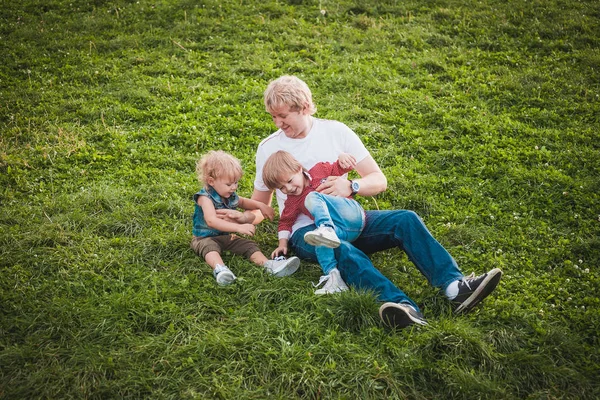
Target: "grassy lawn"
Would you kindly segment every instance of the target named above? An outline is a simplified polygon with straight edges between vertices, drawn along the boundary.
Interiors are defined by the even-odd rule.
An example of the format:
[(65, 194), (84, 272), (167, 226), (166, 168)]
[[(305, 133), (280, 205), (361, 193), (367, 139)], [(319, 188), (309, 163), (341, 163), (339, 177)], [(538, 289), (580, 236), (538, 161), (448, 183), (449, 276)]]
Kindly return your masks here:
[[(592, 399), (600, 397), (600, 132), (600, 9), (596, 1), (348, 0), (112, 0), (0, 0), (0, 353), (0, 398), (307, 399), (443, 398)], [(505, 276), (495, 293), (469, 315), (457, 317), (444, 297), (429, 285), (401, 251), (389, 250), (372, 256), (376, 266), (421, 305), (430, 326), (396, 331), (385, 329), (377, 314), (379, 304), (372, 293), (352, 291), (329, 297), (314, 297), (312, 284), (321, 276), (318, 265), (305, 262), (294, 276), (277, 280), (241, 257), (225, 257), (239, 281), (228, 287), (218, 287), (207, 265), (190, 250), (192, 194), (198, 191), (194, 163), (207, 149), (225, 149), (241, 159), (246, 171), (238, 191), (244, 196), (252, 194), (255, 146), (275, 129), (261, 102), (266, 83), (283, 74), (296, 74), (310, 85), (318, 108), (317, 117), (341, 120), (358, 133), (388, 178), (388, 191), (374, 198), (359, 198), (365, 208), (417, 210), (437, 239), (448, 249), (466, 274), (501, 267)], [(276, 247), (276, 221), (259, 224), (255, 238), (266, 254)]]

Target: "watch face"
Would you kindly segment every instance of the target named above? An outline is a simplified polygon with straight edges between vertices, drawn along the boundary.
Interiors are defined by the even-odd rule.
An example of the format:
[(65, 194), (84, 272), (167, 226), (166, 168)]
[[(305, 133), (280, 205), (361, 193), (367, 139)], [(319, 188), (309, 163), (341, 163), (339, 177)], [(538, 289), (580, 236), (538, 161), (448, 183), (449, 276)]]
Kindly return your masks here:
[(359, 186), (358, 182), (352, 181), (351, 188), (353, 193), (357, 193), (359, 190)]

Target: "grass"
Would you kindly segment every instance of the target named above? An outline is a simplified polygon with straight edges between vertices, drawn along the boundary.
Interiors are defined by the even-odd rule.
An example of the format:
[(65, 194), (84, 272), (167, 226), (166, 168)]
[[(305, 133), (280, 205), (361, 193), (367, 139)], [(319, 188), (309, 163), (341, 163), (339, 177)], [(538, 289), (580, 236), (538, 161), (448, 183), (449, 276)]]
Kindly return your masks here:
[[(531, 398), (598, 398), (600, 308), (600, 158), (598, 138), (600, 107), (600, 15), (595, 1), (482, 1), (456, 0), (359, 2), (347, 0), (231, 1), (175, 1), (30, 0), (0, 4), (0, 246), (0, 398)], [(256, 144), (275, 129), (260, 100), (267, 82), (283, 74), (299, 74), (313, 90), (319, 117), (342, 120), (359, 134), (388, 177), (388, 190), (375, 198), (360, 198), (365, 208), (406, 208), (416, 210), (466, 273), (500, 267), (506, 273), (495, 294), (469, 316), (454, 316), (448, 302), (425, 282), (403, 253), (391, 250), (373, 255), (374, 264), (422, 306), (430, 326), (391, 332), (380, 323), (374, 294), (353, 291), (325, 298), (314, 297), (311, 282), (319, 280), (319, 267), (307, 262), (292, 278), (273, 279), (241, 257), (230, 258), (229, 265), (240, 278), (234, 286), (218, 288), (207, 266), (189, 250), (195, 160), (208, 149), (225, 149), (241, 159), (246, 170), (239, 192), (251, 194)], [(266, 253), (275, 248), (276, 223), (262, 223), (255, 238)]]

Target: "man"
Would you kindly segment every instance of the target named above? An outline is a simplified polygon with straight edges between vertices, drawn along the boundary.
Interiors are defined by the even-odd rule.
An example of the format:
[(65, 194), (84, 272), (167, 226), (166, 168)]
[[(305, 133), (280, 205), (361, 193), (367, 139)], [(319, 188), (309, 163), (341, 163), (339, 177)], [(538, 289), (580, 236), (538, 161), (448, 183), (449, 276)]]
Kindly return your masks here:
[[(413, 324), (426, 325), (426, 321), (415, 302), (375, 268), (367, 254), (395, 247), (405, 251), (409, 258), (433, 286), (440, 288), (457, 307), (456, 312), (467, 312), (492, 292), (500, 281), (502, 272), (497, 268), (477, 277), (464, 277), (453, 258), (430, 233), (416, 213), (406, 210), (366, 211), (366, 222), (362, 233), (352, 244), (344, 241), (335, 251), (339, 270), (344, 280), (351, 286), (374, 291), (382, 303), (379, 314), (384, 323), (392, 327), (403, 328)], [(251, 198), (270, 205), (273, 192), (267, 188), (262, 179), (262, 169), (267, 158), (278, 150), (288, 151), (308, 170), (318, 162), (335, 162), (340, 153), (349, 153), (357, 160), (356, 169), (361, 178), (350, 181), (346, 176), (329, 178), (316, 189), (322, 193), (346, 197), (352, 195), (373, 196), (387, 189), (387, 179), (358, 136), (343, 123), (312, 117), (316, 111), (311, 92), (306, 83), (294, 76), (282, 76), (269, 84), (264, 94), (265, 106), (278, 130), (260, 143), (256, 155), (256, 167), (255, 188)], [(291, 247), (299, 258), (317, 261), (315, 247), (304, 242), (304, 234), (317, 228), (308, 216), (301, 214), (292, 227)], [(281, 214), (286, 196), (277, 189), (276, 195)]]

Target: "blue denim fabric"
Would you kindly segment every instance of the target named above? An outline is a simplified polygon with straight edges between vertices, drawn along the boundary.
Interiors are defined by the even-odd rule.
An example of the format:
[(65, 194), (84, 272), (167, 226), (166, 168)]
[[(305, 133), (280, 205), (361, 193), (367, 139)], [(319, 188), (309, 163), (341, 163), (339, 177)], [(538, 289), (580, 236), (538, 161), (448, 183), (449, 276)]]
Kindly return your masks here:
[[(319, 227), (325, 225), (333, 228), (339, 239), (352, 242), (358, 238), (362, 231), (365, 221), (365, 215), (363, 210), (359, 203), (352, 199), (328, 195), (316, 192), (312, 192), (307, 195), (304, 204), (315, 220), (315, 226)], [(321, 246), (315, 247), (316, 257), (325, 275), (329, 274), (331, 270), (337, 267), (337, 263), (334, 253), (334, 249)]]
[(195, 209), (193, 219), (193, 227), (192, 232), (195, 237), (211, 237), (226, 234), (229, 232), (223, 232), (212, 228), (207, 225), (204, 216), (203, 210), (197, 203), (199, 196), (205, 196), (211, 199), (215, 209), (229, 209), (234, 210), (238, 207), (239, 201), (239, 197), (236, 192), (232, 194), (229, 199), (222, 198), (210, 185), (208, 189), (204, 188), (192, 196), (195, 204)]
[[(406, 252), (407, 256), (427, 279), (431, 285), (444, 290), (450, 283), (463, 277), (455, 261), (439, 242), (435, 240), (417, 214), (408, 210), (393, 210), (389, 211), (366, 211), (366, 224), (360, 236), (352, 243), (342, 241), (341, 246), (334, 250), (340, 272), (346, 283), (357, 288), (374, 291), (381, 302), (408, 302), (418, 310), (418, 306), (401, 290), (375, 268), (367, 255), (383, 250), (396, 247)], [(316, 228), (312, 225), (297, 230), (291, 238), (290, 242), (295, 253), (301, 258), (316, 261), (315, 247), (305, 243), (303, 239), (305, 233)]]

